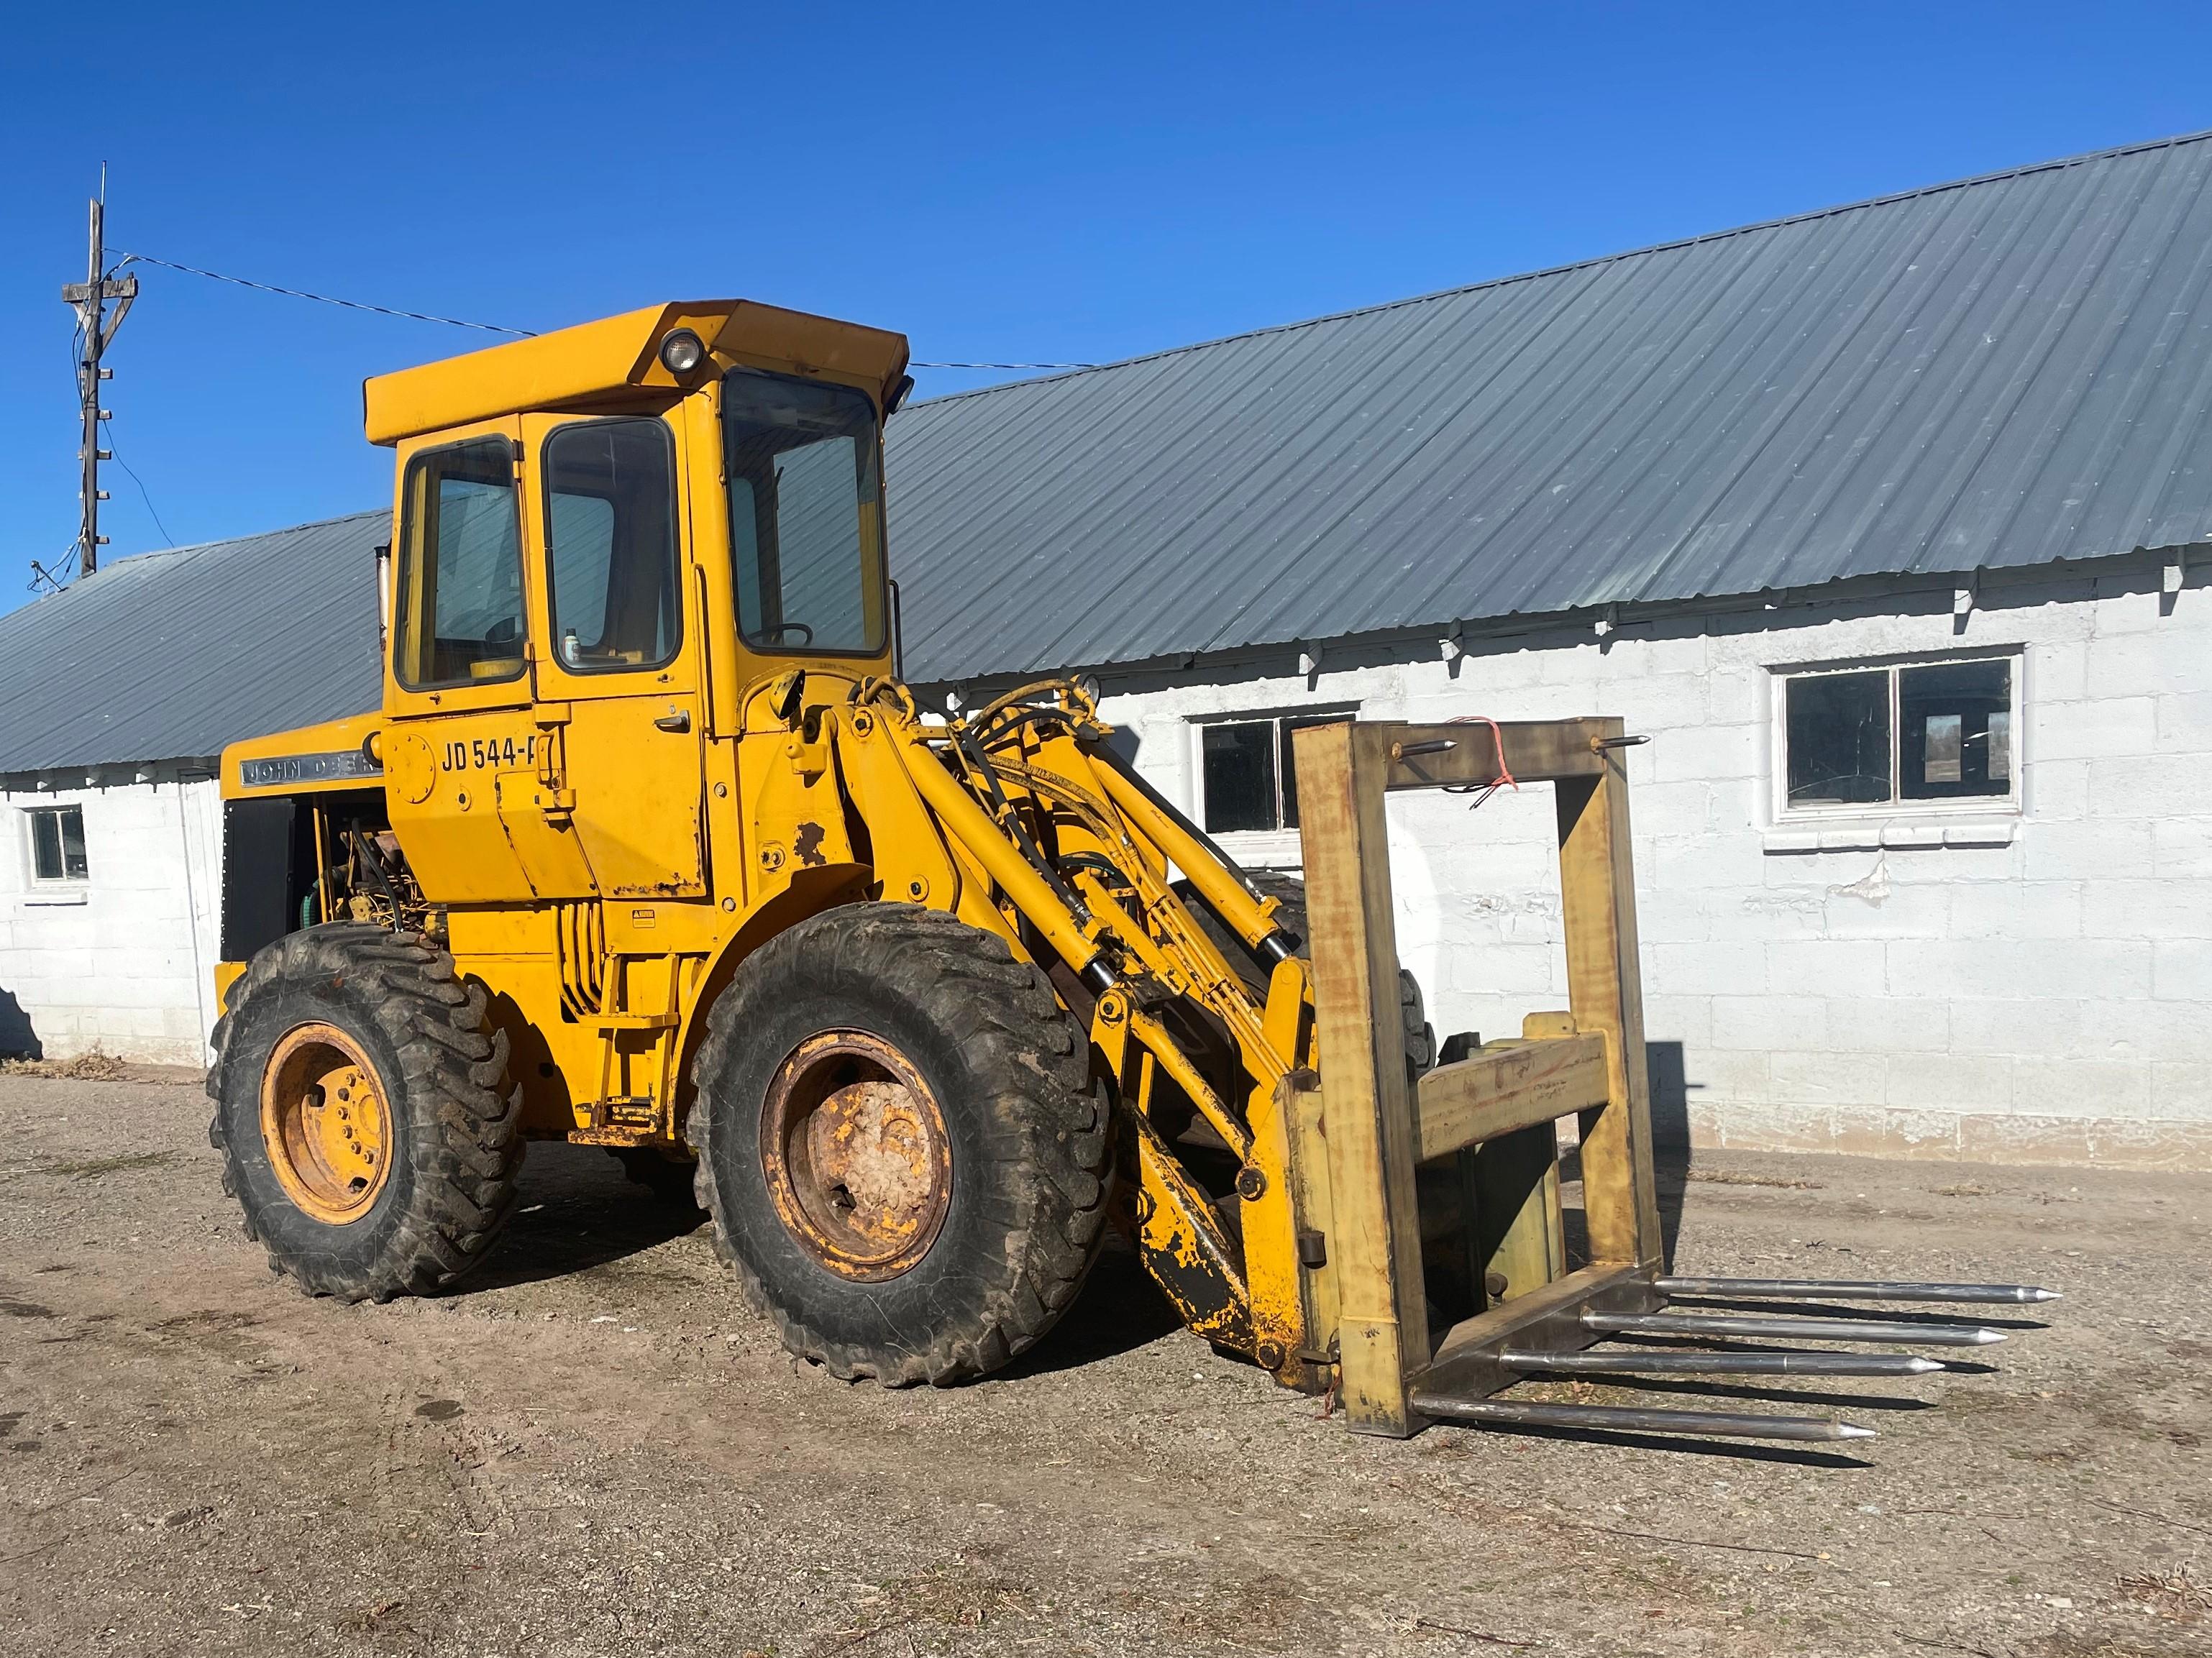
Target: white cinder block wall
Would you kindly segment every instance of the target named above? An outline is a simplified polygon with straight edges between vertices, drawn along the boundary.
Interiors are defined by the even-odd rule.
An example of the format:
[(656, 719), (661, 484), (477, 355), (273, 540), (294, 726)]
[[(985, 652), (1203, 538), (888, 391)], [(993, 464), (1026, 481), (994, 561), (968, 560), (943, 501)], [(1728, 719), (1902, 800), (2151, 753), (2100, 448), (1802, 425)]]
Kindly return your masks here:
[[(219, 944), (221, 807), (215, 781), (179, 781), (172, 767), (92, 774), (103, 782), (87, 787), (84, 772), (70, 774), (76, 786), (0, 790), (0, 1052), (34, 1047), (48, 1059), (65, 1059), (94, 1050), (140, 1062), (199, 1065), (207, 1061), (206, 1035), (214, 1017), (211, 973)], [(29, 810), (75, 805), (83, 812), (88, 877), (82, 883), (34, 881)]]
[[(1617, 714), (1654, 740), (1628, 755), (1645, 999), (1658, 1126), (1699, 1143), (1984, 1160), (2212, 1167), (2212, 595), (2200, 583), (2164, 596), (2154, 590), (2102, 595), (2087, 580), (1984, 594), (1960, 627), (1939, 594), (1925, 616), (1803, 608), (1621, 626), (1603, 644), (1588, 629), (1474, 645), (1453, 672), (1439, 658), (1366, 666), (1323, 648), (1316, 676), (1109, 689), (1106, 716), (1133, 729), (1139, 765), (1164, 791), (1198, 815), (1197, 720), (1225, 714), (1355, 704), (1364, 717), (1431, 720)], [(1847, 823), (1788, 822), (1775, 798), (1777, 670), (1992, 653), (2015, 653), (2021, 786), (2017, 806), (1934, 813), (1877, 807)], [(1393, 796), (1389, 813), (1401, 959), (1421, 979), (1437, 1029), (1516, 1035), (1523, 1012), (1566, 1005), (1550, 791), (1536, 787), (1482, 805), (1438, 794)], [(1296, 868), (1296, 835), (1223, 837), (1249, 864)]]

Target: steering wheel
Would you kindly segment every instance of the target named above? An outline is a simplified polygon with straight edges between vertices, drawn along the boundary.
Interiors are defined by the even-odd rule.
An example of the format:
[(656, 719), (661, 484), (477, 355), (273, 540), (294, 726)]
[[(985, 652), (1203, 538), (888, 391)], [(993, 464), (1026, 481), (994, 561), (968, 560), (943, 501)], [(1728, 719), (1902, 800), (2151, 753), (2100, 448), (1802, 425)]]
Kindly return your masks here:
[(785, 634), (796, 630), (804, 635), (799, 643), (803, 646), (811, 645), (815, 633), (810, 624), (796, 622), (787, 622), (780, 623), (764, 625), (761, 631), (781, 643)]

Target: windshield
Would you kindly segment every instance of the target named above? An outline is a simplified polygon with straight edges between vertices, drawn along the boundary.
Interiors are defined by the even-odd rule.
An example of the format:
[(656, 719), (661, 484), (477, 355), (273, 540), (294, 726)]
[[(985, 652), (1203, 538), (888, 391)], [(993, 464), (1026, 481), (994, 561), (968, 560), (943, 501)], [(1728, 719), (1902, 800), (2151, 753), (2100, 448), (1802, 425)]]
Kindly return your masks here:
[(723, 415), (731, 531), (741, 630), (747, 642), (759, 648), (872, 654), (884, 647), (883, 544), (876, 418), (871, 400), (856, 390), (735, 368), (723, 381)]

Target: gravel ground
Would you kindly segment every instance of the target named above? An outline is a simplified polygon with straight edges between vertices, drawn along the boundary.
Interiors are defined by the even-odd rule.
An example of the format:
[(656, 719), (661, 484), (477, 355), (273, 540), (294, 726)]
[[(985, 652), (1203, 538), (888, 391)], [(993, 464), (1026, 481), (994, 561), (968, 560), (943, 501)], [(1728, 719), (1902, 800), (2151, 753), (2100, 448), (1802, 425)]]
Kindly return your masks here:
[(1059, 1333), (1012, 1374), (944, 1394), (844, 1387), (789, 1359), (729, 1286), (704, 1237), (586, 1149), (533, 1148), (521, 1217), (481, 1278), (454, 1296), (377, 1308), (309, 1301), (270, 1274), (219, 1190), (198, 1087), (173, 1078), (87, 1082), (0, 1076), (0, 1111), (15, 1126), (0, 1157), (0, 1653), (742, 1654), (894, 1658), (927, 1653), (1958, 1653), (2045, 1658), (2212, 1653), (2212, 1327), (2205, 1282), (2212, 1178), (1702, 1153), (1680, 1188), (1682, 1271), (2045, 1281), (2068, 1293), (1978, 1362), (1914, 1382), (1814, 1382), (1753, 1390), (1756, 1408), (1837, 1412), (1882, 1430), (1856, 1454), (1437, 1429), (1406, 1444), (1363, 1439), (1179, 1330), (1128, 1256), (1110, 1254)]

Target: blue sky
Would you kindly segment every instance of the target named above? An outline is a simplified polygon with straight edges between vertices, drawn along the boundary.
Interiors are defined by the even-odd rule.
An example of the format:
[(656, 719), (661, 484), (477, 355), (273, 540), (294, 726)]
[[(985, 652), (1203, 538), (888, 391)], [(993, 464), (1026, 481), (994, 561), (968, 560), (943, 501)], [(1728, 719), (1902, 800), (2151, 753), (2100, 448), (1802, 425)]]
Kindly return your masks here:
[[(76, 530), (76, 428), (64, 282), (82, 276), (85, 201), (107, 161), (110, 246), (380, 304), (543, 330), (667, 298), (739, 294), (903, 330), (919, 358), (1102, 361), (2072, 153), (2211, 127), (2212, 9), (2198, 4), (1626, 4), (1146, 7), (776, 5), (605, 6), (102, 7), (84, 78), (85, 27), (65, 9), (14, 8), (0, 63), (0, 610), (25, 601), (29, 562), (64, 556)], [(143, 483), (110, 466), (107, 557), (278, 526), (386, 502), (388, 457), (361, 439), (360, 379), (488, 342), (493, 337), (336, 310), (151, 268), (111, 359), (114, 447)], [(922, 373), (923, 396), (988, 382), (988, 373)]]

